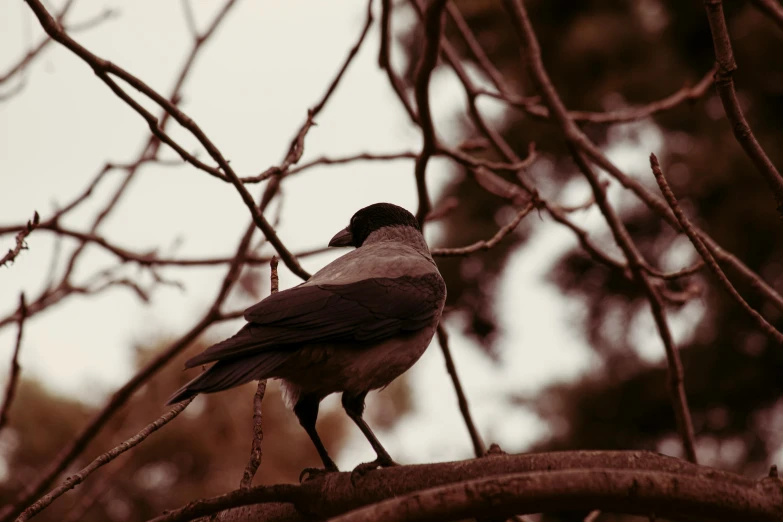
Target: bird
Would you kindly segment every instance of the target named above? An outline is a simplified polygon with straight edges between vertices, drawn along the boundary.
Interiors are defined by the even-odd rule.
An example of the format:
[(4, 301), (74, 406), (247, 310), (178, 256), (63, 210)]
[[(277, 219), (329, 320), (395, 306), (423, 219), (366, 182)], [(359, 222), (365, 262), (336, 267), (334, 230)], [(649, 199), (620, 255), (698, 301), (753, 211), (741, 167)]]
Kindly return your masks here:
[(351, 247), (355, 249), (329, 263), (302, 284), (271, 295), (243, 312), (247, 323), (237, 334), (208, 348), (184, 363), (188, 369), (209, 363), (214, 364), (173, 394), (167, 404), (177, 403), (201, 393), (213, 393), (253, 381), (272, 378), (280, 380), (285, 399), (312, 441), (324, 465), (323, 471), (309, 468), (302, 473), (339, 471), (315, 429), (320, 402), (331, 393), (342, 393), (341, 403), (346, 413), (362, 432), (376, 453), (374, 461), (356, 467), (363, 472), (396, 464), (363, 418), (366, 396), (370, 391), (384, 388), (410, 368), (422, 355), (430, 344), (441, 317), (446, 298), (446, 285), (430, 252), (417, 219), (405, 209), (390, 203), (377, 203), (356, 211), (348, 225), (331, 238), (328, 247)]

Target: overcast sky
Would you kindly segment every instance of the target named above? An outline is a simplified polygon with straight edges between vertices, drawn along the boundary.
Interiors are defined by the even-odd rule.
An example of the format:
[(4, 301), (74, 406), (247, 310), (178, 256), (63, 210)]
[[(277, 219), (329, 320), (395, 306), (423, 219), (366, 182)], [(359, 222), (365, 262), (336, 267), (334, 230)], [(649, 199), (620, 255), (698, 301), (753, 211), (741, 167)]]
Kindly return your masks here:
[[(253, 175), (280, 161), (307, 111), (320, 97), (362, 29), (365, 1), (324, 2), (320, 0), (246, 1), (239, 2), (202, 54), (185, 87), (182, 107), (201, 126), (240, 175)], [(100, 81), (83, 62), (60, 46), (52, 46), (27, 70), (25, 91), (0, 105), (0, 225), (25, 222), (36, 209), (45, 220), (56, 203), (65, 203), (84, 188), (104, 162), (132, 160), (148, 137), (147, 125)], [(571, 233), (531, 214), (537, 220), (529, 246), (513, 255), (499, 288), (501, 327), (498, 362), (491, 361), (459, 334), (459, 316), (449, 323), (457, 365), (483, 436), (518, 451), (544, 433), (545, 427), (530, 413), (505, 401), (508, 392), (531, 394), (553, 380), (575, 377), (592, 363), (574, 322), (582, 312), (579, 301), (565, 300), (546, 277), (551, 261), (576, 243)], [(205, 312), (223, 276), (224, 268), (166, 271), (186, 285), (186, 292), (161, 288), (147, 307), (123, 288), (90, 299), (74, 297), (27, 322), (21, 359), (25, 374), (43, 380), (50, 390), (98, 403), (132, 375), (132, 346), (182, 334)], [(116, 244), (138, 251), (158, 247), (166, 251), (182, 240), (174, 255), (210, 257), (231, 254), (248, 221), (248, 212), (234, 188), (186, 165), (179, 167), (146, 167), (101, 232)], [(292, 251), (324, 246), (359, 207), (388, 200), (414, 211), (417, 201), (411, 160), (317, 168), (285, 180), (280, 237)], [(308, 135), (302, 162), (325, 154), (336, 156), (361, 152), (395, 152), (420, 148), (420, 136), (410, 124), (377, 64), (378, 33), (375, 27), (337, 92)], [(78, 0), (66, 23), (88, 19), (108, 6), (119, 15), (92, 29), (75, 34), (75, 38), (95, 53), (122, 66), (158, 90), (167, 93), (191, 43), (179, 2)], [(472, 453), (440, 351), (434, 345), (410, 372), (415, 409), (391, 431), (380, 435), (398, 461), (413, 462), (467, 457)], [(35, 296), (47, 272), (54, 244), (51, 233), (37, 230), (28, 240), (29, 247), (10, 268), (0, 268), (0, 316), (15, 309), (21, 289)], [(24, 1), (0, 2), (0, 73), (43, 36)], [(457, 115), (464, 97), (453, 75), (438, 70), (433, 78), (432, 98), (437, 129), (448, 140), (459, 140)], [(624, 168), (644, 167), (649, 151), (661, 148), (661, 137), (649, 124), (636, 125), (637, 141), (629, 140), (620, 130), (611, 151)], [(373, 455), (358, 430), (337, 463), (347, 467)], [(658, 361), (664, 352), (649, 320), (638, 327), (644, 356)], [(91, 247), (77, 274), (78, 279), (114, 262), (113, 257)], [(453, 171), (441, 160), (431, 162), (427, 178), (434, 197)], [(4, 376), (17, 330), (13, 325), (0, 331), (0, 369)], [(203, 27), (214, 11), (217, 1), (193, 1), (197, 22)], [(88, 205), (64, 223), (83, 228), (97, 206)], [(339, 254), (332, 253), (302, 260), (306, 269), (313, 272)], [(683, 312), (675, 330), (683, 332), (698, 313), (698, 303)], [(101, 203), (121, 175), (115, 172), (92, 198)], [(228, 336), (240, 325), (233, 323), (210, 329), (209, 337)], [(299, 282), (281, 263), (281, 289)], [(567, 194), (577, 203), (587, 196), (587, 188), (577, 184)], [(601, 226), (593, 209), (579, 217), (589, 227)], [(181, 132), (172, 133), (194, 151), (195, 142)], [(0, 252), (12, 246), (13, 236), (0, 237)], [(488, 115), (501, 116), (498, 105), (487, 105)], [(174, 152), (164, 146), (163, 157), (174, 158)], [(429, 240), (437, 236), (437, 227), (429, 227)]]

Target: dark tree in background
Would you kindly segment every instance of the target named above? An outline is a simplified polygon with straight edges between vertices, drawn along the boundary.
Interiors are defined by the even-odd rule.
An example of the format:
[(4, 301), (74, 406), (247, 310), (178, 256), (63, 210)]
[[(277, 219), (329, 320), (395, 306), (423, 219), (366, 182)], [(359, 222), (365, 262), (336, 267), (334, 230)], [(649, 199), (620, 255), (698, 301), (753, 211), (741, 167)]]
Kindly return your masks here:
[[(716, 60), (702, 3), (652, 0), (641, 1), (527, 1), (551, 78), (569, 108), (598, 112), (663, 98), (687, 83), (696, 84)], [(578, 247), (559, 260), (550, 277), (567, 293), (584, 300), (585, 317), (575, 318), (602, 364), (595, 371), (576, 382), (554, 386), (536, 398), (520, 398), (560, 428), (535, 449), (640, 448), (676, 451), (675, 421), (665, 387), (666, 373), (663, 363), (653, 365), (639, 357), (630, 338), (634, 316), (650, 313), (646, 298), (617, 271), (596, 263)], [(752, 474), (761, 472), (783, 442), (783, 351), (766, 337), (723, 290), (712, 285), (708, 275), (696, 281), (705, 311), (691, 339), (681, 347), (688, 398), (705, 463)], [(663, 133), (662, 163), (684, 207), (711, 236), (779, 290), (783, 285), (783, 257), (780, 222), (772, 195), (735, 139), (716, 93), (711, 90), (704, 97), (686, 102), (641, 123), (658, 127)], [(783, 112), (783, 61), (774, 59), (783, 41), (782, 31), (751, 2), (727, 2), (724, 6), (739, 68), (735, 76), (739, 98), (757, 137), (775, 165), (782, 164), (780, 116)], [(554, 197), (578, 173), (554, 124), (511, 108), (505, 117), (503, 135), (521, 157), (526, 155), (528, 143), (535, 142), (543, 157), (554, 165), (552, 172), (531, 168), (528, 177)], [(455, 2), (491, 60), (520, 94), (535, 94), (525, 71), (520, 70), (519, 47), (506, 11), (498, 1)], [(470, 324), (473, 334), (484, 339), (497, 327), (488, 311), (494, 307), (487, 272), (497, 277), (514, 245), (510, 241), (482, 255), (481, 278), (462, 278), (458, 268), (474, 259), (458, 259), (443, 265), (452, 302), (475, 318)], [(461, 203), (444, 223), (446, 245), (488, 236), (497, 228), (494, 216), (503, 199), (479, 191), (470, 176), (464, 176), (447, 191)], [(637, 205), (621, 216), (646, 258), (659, 264), (672, 249), (691, 249), (657, 216)], [(640, 123), (612, 124), (583, 123), (585, 132), (604, 147), (638, 129)], [(782, 313), (747, 285), (737, 285), (751, 305), (780, 327)], [(461, 38), (451, 38), (466, 61), (472, 58)], [(536, 347), (517, 347), (535, 353)], [(674, 447), (660, 443), (675, 440)]]

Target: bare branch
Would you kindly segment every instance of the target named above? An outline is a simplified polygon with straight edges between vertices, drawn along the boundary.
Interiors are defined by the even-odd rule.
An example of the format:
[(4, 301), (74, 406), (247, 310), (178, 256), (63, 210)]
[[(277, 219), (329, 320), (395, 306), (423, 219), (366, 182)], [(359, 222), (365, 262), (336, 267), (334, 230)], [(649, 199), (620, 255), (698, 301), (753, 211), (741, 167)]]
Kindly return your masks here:
[[(256, 206), (254, 200), (239, 178), (220, 151), (195, 122), (174, 104), (162, 96), (141, 80), (124, 69), (95, 55), (72, 39), (46, 10), (39, 0), (26, 0), (44, 29), (50, 36), (73, 52), (90, 65), (98, 77), (111, 88), (114, 93), (129, 105), (148, 122), (150, 129), (156, 137), (173, 148), (188, 162), (200, 169), (222, 179), (227, 178), (234, 185), (251, 214), (255, 223), (276, 250), (286, 265), (291, 271), (304, 279), (309, 278), (309, 274), (303, 269), (292, 253), (287, 250), (275, 231)], [(170, 138), (159, 126), (158, 119), (150, 113), (120, 88), (110, 75), (116, 75), (164, 109), (181, 125), (193, 135), (217, 163), (222, 171), (205, 164), (187, 152)], [(227, 5), (233, 5), (234, 0), (228, 0)]]
[(18, 331), (14, 350), (12, 356), (9, 370), (9, 374), (2, 406), (0, 406), (0, 430), (2, 430), (8, 419), (8, 413), (13, 402), (21, 368), (18, 362), (18, 358), (21, 346), (25, 321), (27, 317), (27, 310), (24, 293), (21, 293), (19, 298), (18, 321)]
[[(575, 121), (606, 124), (630, 122), (643, 119), (659, 112), (667, 111), (687, 101), (693, 101), (703, 97), (713, 82), (713, 77), (717, 70), (716, 65), (702, 77), (697, 84), (691, 86), (686, 84), (681, 89), (662, 99), (643, 105), (603, 112), (579, 111), (568, 111), (569, 117)], [(545, 106), (538, 104), (536, 98), (520, 98), (484, 89), (478, 89), (477, 94), (489, 96), (507, 103), (512, 106), (522, 110), (526, 113), (537, 118), (546, 119), (550, 117), (549, 111)]]
[(447, 370), (451, 379), (456, 392), (460, 411), (469, 433), (476, 457), (482, 457), (485, 453), (485, 446), (473, 420), (466, 397), (457, 372), (450, 349), (448, 341), (448, 335), (443, 324), (439, 324), (437, 328), (437, 337), (443, 353)]
[(783, 30), (783, 6), (776, 0), (753, 0), (753, 3), (771, 19)]
[(758, 142), (745, 118), (735, 91), (733, 76), (737, 68), (723, 11), (721, 0), (704, 0), (707, 16), (711, 30), (716, 59), (719, 67), (715, 75), (715, 85), (736, 139), (764, 178), (773, 194), (777, 203), (778, 211), (783, 218), (783, 178)]
[(442, 257), (465, 256), (480, 251), (486, 251), (492, 248), (513, 231), (519, 224), (523, 218), (527, 215), (535, 208), (535, 204), (531, 202), (521, 209), (509, 223), (500, 228), (496, 234), (488, 240), (481, 240), (465, 247), (453, 248), (437, 248), (432, 250), (432, 255)]
[(176, 417), (192, 402), (193, 398), (177, 404), (169, 411), (137, 433), (137, 434), (93, 460), (90, 464), (75, 474), (68, 477), (62, 484), (40, 499), (21, 513), (15, 522), (25, 522), (46, 508), (55, 500), (84, 481), (93, 472), (112, 461), (125, 452), (131, 449), (142, 442), (150, 435), (164, 426)]
[(415, 94), (423, 140), (422, 150), (416, 161), (415, 170), (416, 183), (419, 202), (416, 216), (420, 224), (424, 224), (425, 217), (431, 211), (431, 205), (426, 184), (426, 170), (428, 162), (436, 150), (437, 140), (430, 107), (430, 79), (438, 59), (445, 21), (445, 14), (444, 10), (447, 0), (434, 0), (430, 5), (426, 14), (424, 25), (426, 41), (420, 64), (416, 73)]
[[(253, 405), (254, 409), (253, 416), (253, 438), (251, 448), (251, 456), (243, 474), (240, 484), (240, 489), (246, 489), (251, 487), (253, 478), (260, 465), (263, 450), (262, 403), (265, 393), (267, 385), (267, 380), (263, 379), (258, 382), (257, 389), (254, 395)], [(279, 288), (278, 262), (275, 256), (270, 260), (270, 274), (271, 294), (277, 293)]]
[(145, 366), (112, 396), (108, 403), (96, 414), (71, 443), (66, 446), (55, 458), (47, 469), (10, 505), (5, 507), (0, 514), (1, 522), (7, 522), (33, 502), (86, 447), (121, 406), (125, 404), (135, 392), (139, 388), (213, 324), (221, 320), (220, 308), (239, 277), (242, 265), (239, 261), (250, 245), (255, 226), (251, 223), (239, 244), (235, 258), (228, 270), (212, 306), (200, 320), (186, 333), (172, 343), (162, 352)]
[[(155, 518), (154, 522), (187, 521), (234, 507), (263, 503), (294, 503), (291, 510), (281, 510), (280, 504), (254, 506), (252, 511), (242, 511), (246, 518), (269, 521), (322, 519), (340, 515), (361, 507), (419, 492), (431, 498), (435, 488), (459, 488), (471, 482), (496, 480), (497, 490), (508, 492), (505, 496), (486, 491), (487, 496), (477, 495), (472, 500), (480, 503), (483, 499), (513, 503), (516, 499), (537, 503), (510, 507), (509, 513), (539, 512), (568, 505), (578, 509), (576, 502), (585, 508), (606, 507), (608, 511), (638, 513), (641, 508), (648, 508), (652, 497), (670, 514), (695, 515), (697, 521), (702, 513), (712, 520), (742, 520), (777, 521), (783, 512), (783, 491), (780, 478), (767, 478), (759, 481), (650, 452), (634, 451), (565, 451), (549, 453), (512, 455), (495, 455), (464, 461), (392, 467), (370, 472), (359, 481), (351, 482), (350, 473), (334, 473), (296, 485), (260, 486), (194, 502)], [(519, 484), (508, 478), (525, 473), (521, 488), (509, 492), (504, 484)], [(448, 519), (475, 518), (476, 513), (462, 517), (434, 517), (438, 520)], [(308, 513), (308, 517), (297, 516), (297, 507)], [(577, 498), (572, 493), (582, 487), (584, 494)], [(406, 519), (401, 511), (398, 520)], [(525, 484), (532, 488), (526, 494)], [(658, 487), (669, 484), (663, 491)], [(448, 497), (456, 501), (461, 497)]]
[[(18, 73), (23, 72), (26, 67), (51, 43), (52, 39), (47, 36), (40, 42), (26, 53), (19, 61), (12, 66), (4, 73), (0, 75), (0, 86)], [(74, 4), (74, 0), (67, 0), (56, 16), (57, 23), (61, 23), (65, 16), (70, 10)], [(7, 93), (6, 96), (9, 97), (16, 93)], [(23, 86), (24, 80), (18, 85)]]
[(283, 175), (287, 173), (290, 167), (299, 161), (304, 151), (304, 140), (309, 130), (314, 124), (314, 119), (325, 106), (337, 87), (365, 40), (373, 21), (372, 8), (372, 0), (368, 4), (365, 24), (355, 45), (350, 49), (346, 59), (319, 102), (315, 106), (308, 110), (307, 118), (290, 144), (288, 153), (280, 165), (271, 167), (259, 175), (248, 179), (255, 181), (260, 181), (275, 175)]
[(25, 241), (26, 237), (36, 228), (39, 226), (40, 220), (39, 214), (35, 211), (32, 220), (28, 221), (26, 225), (20, 229), (15, 238), (15, 246), (6, 253), (0, 261), (0, 267), (5, 265), (9, 262), (13, 262), (15, 258), (19, 255), (21, 251), (27, 249)]
[(759, 522), (779, 520), (780, 508), (762, 491), (702, 477), (683, 477), (673, 473), (641, 471), (596, 469), (592, 470), (570, 470), (512, 474), (471, 480), (396, 497), (331, 519), (334, 522), (356, 522), (370, 520), (377, 522), (408, 521), (458, 520), (490, 515), (503, 517), (518, 513), (537, 513), (567, 506), (569, 510), (590, 509), (596, 506), (610, 512), (643, 515), (653, 514), (667, 518), (695, 517), (700, 520), (731, 521), (741, 519), (751, 519)]
[(689, 460), (696, 462), (693, 426), (684, 388), (683, 370), (678, 351), (674, 343), (666, 320), (662, 302), (659, 294), (642, 267), (645, 262), (627, 230), (614, 209), (609, 203), (602, 185), (597, 175), (587, 161), (578, 145), (579, 142), (587, 139), (579, 128), (569, 116), (567, 110), (550, 79), (542, 61), (539, 44), (526, 10), (521, 0), (503, 0), (512, 18), (512, 24), (523, 47), (526, 63), (530, 69), (532, 77), (546, 104), (560, 126), (568, 145), (572, 156), (593, 190), (594, 197), (608, 225), (617, 244), (623, 252), (633, 277), (642, 288), (651, 304), (651, 310), (666, 351), (669, 377), (669, 389), (673, 408), (682, 442)]
[(656, 156), (651, 153), (650, 160), (653, 173), (662, 193), (672, 209), (682, 229), (688, 237), (695, 248), (719, 282), (722, 287), (727, 291), (734, 301), (738, 303), (754, 321), (763, 332), (778, 345), (783, 345), (783, 334), (773, 327), (763, 316), (750, 306), (734, 287), (719, 266), (710, 252), (695, 232), (690, 222), (684, 214), (677, 201), (662, 172)]

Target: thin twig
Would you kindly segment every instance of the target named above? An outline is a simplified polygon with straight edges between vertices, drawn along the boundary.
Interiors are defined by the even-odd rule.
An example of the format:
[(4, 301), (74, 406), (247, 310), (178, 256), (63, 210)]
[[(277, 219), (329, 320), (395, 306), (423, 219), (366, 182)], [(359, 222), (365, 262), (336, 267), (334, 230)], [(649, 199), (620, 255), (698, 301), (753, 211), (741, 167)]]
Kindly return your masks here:
[[(643, 105), (635, 106), (609, 111), (598, 112), (588, 111), (568, 111), (569, 115), (574, 121), (607, 124), (622, 123), (640, 120), (661, 112), (668, 111), (686, 101), (693, 101), (704, 96), (713, 82), (713, 78), (717, 70), (717, 65), (710, 70), (694, 85), (685, 85), (677, 91), (666, 97)], [(550, 117), (549, 111), (545, 106), (538, 104), (535, 98), (521, 98), (485, 89), (478, 89), (477, 94), (488, 96), (506, 102), (511, 106), (522, 110), (529, 115), (541, 119), (546, 119)]]
[[(223, 180), (228, 179), (235, 187), (258, 227), (276, 250), (287, 267), (294, 273), (306, 280), (311, 275), (304, 270), (294, 256), (284, 245), (273, 228), (257, 207), (251, 195), (222, 153), (197, 124), (174, 104), (165, 98), (137, 77), (113, 63), (100, 58), (72, 39), (51, 16), (39, 0), (26, 0), (46, 32), (54, 39), (70, 50), (91, 66), (96, 75), (119, 97), (145, 119), (152, 133), (162, 141), (172, 147), (185, 161), (206, 172)], [(127, 93), (110, 76), (118, 77), (149, 98), (171, 115), (174, 119), (194, 136), (218, 165), (219, 169), (205, 164), (186, 151), (160, 128), (158, 119)], [(229, 0), (227, 4), (232, 5), (235, 0)]]
[(36, 210), (34, 213), (33, 219), (28, 221), (26, 225), (20, 229), (16, 236), (14, 248), (8, 250), (7, 254), (0, 260), (0, 267), (4, 266), (9, 262), (13, 262), (15, 258), (19, 255), (21, 251), (27, 249), (25, 241), (26, 237), (36, 228), (40, 225), (40, 217)]
[(783, 30), (783, 6), (776, 0), (753, 0), (753, 3), (770, 18)]
[[(267, 380), (263, 379), (258, 382), (257, 389), (254, 395), (253, 406), (253, 439), (251, 447), (251, 456), (245, 468), (240, 484), (241, 489), (251, 488), (253, 479), (259, 467), (263, 453), (263, 428), (262, 403), (265, 393), (267, 385)], [(273, 257), (270, 262), (270, 278), (271, 294), (277, 293), (279, 288), (278, 263), (277, 258)]]
[(0, 430), (2, 430), (8, 419), (8, 413), (13, 402), (21, 368), (18, 362), (18, 358), (21, 346), (25, 320), (27, 317), (27, 310), (24, 293), (21, 293), (19, 299), (18, 318), (18, 331), (14, 350), (12, 355), (3, 403), (0, 409)]
[(593, 510), (584, 518), (583, 522), (596, 522), (596, 521), (601, 514), (601, 510)]
[(175, 405), (172, 409), (144, 428), (132, 437), (93, 460), (90, 464), (75, 474), (70, 476), (59, 486), (27, 508), (21, 513), (15, 522), (25, 522), (46, 508), (55, 500), (84, 481), (88, 476), (101, 467), (107, 464), (119, 456), (142, 442), (150, 435), (164, 426), (176, 417), (192, 402), (193, 397)]
[(735, 91), (733, 76), (737, 68), (725, 19), (721, 0), (704, 0), (718, 67), (714, 82), (720, 98), (736, 139), (766, 181), (776, 200), (778, 211), (783, 219), (783, 178), (754, 136), (753, 132), (745, 118)]
[(451, 379), (456, 392), (460, 411), (469, 433), (476, 457), (480, 457), (484, 455), (485, 451), (485, 446), (473, 420), (466, 397), (457, 372), (450, 350), (448, 340), (448, 335), (443, 325), (439, 324), (437, 328), (437, 337), (443, 353), (447, 370)]
[(56, 478), (81, 453), (112, 417), (130, 398), (140, 387), (203, 333), (207, 328), (221, 319), (220, 309), (237, 280), (242, 266), (239, 260), (248, 249), (256, 226), (251, 223), (237, 248), (236, 259), (229, 267), (217, 295), (210, 308), (200, 320), (189, 330), (141, 369), (113, 395), (107, 404), (99, 411), (93, 417), (72, 442), (63, 448), (50, 464), (30, 486), (18, 496), (14, 503), (6, 507), (0, 514), (2, 521), (6, 522), (32, 503)]
[(726, 276), (710, 252), (695, 232), (691, 223), (684, 214), (677, 201), (663, 174), (656, 156), (651, 153), (650, 162), (653, 173), (662, 193), (673, 211), (682, 229), (688, 237), (696, 250), (705, 262), (720, 284), (729, 294), (733, 300), (739, 304), (754, 321), (762, 331), (779, 345), (783, 345), (783, 334), (776, 329), (758, 312), (750, 306), (747, 302), (739, 293)]
[(501, 241), (515, 229), (526, 215), (527, 215), (535, 208), (535, 204), (531, 202), (521, 209), (510, 222), (502, 227), (488, 240), (480, 240), (468, 246), (456, 248), (437, 248), (432, 250), (432, 255), (442, 257), (465, 256), (480, 251), (485, 251), (491, 249)]

